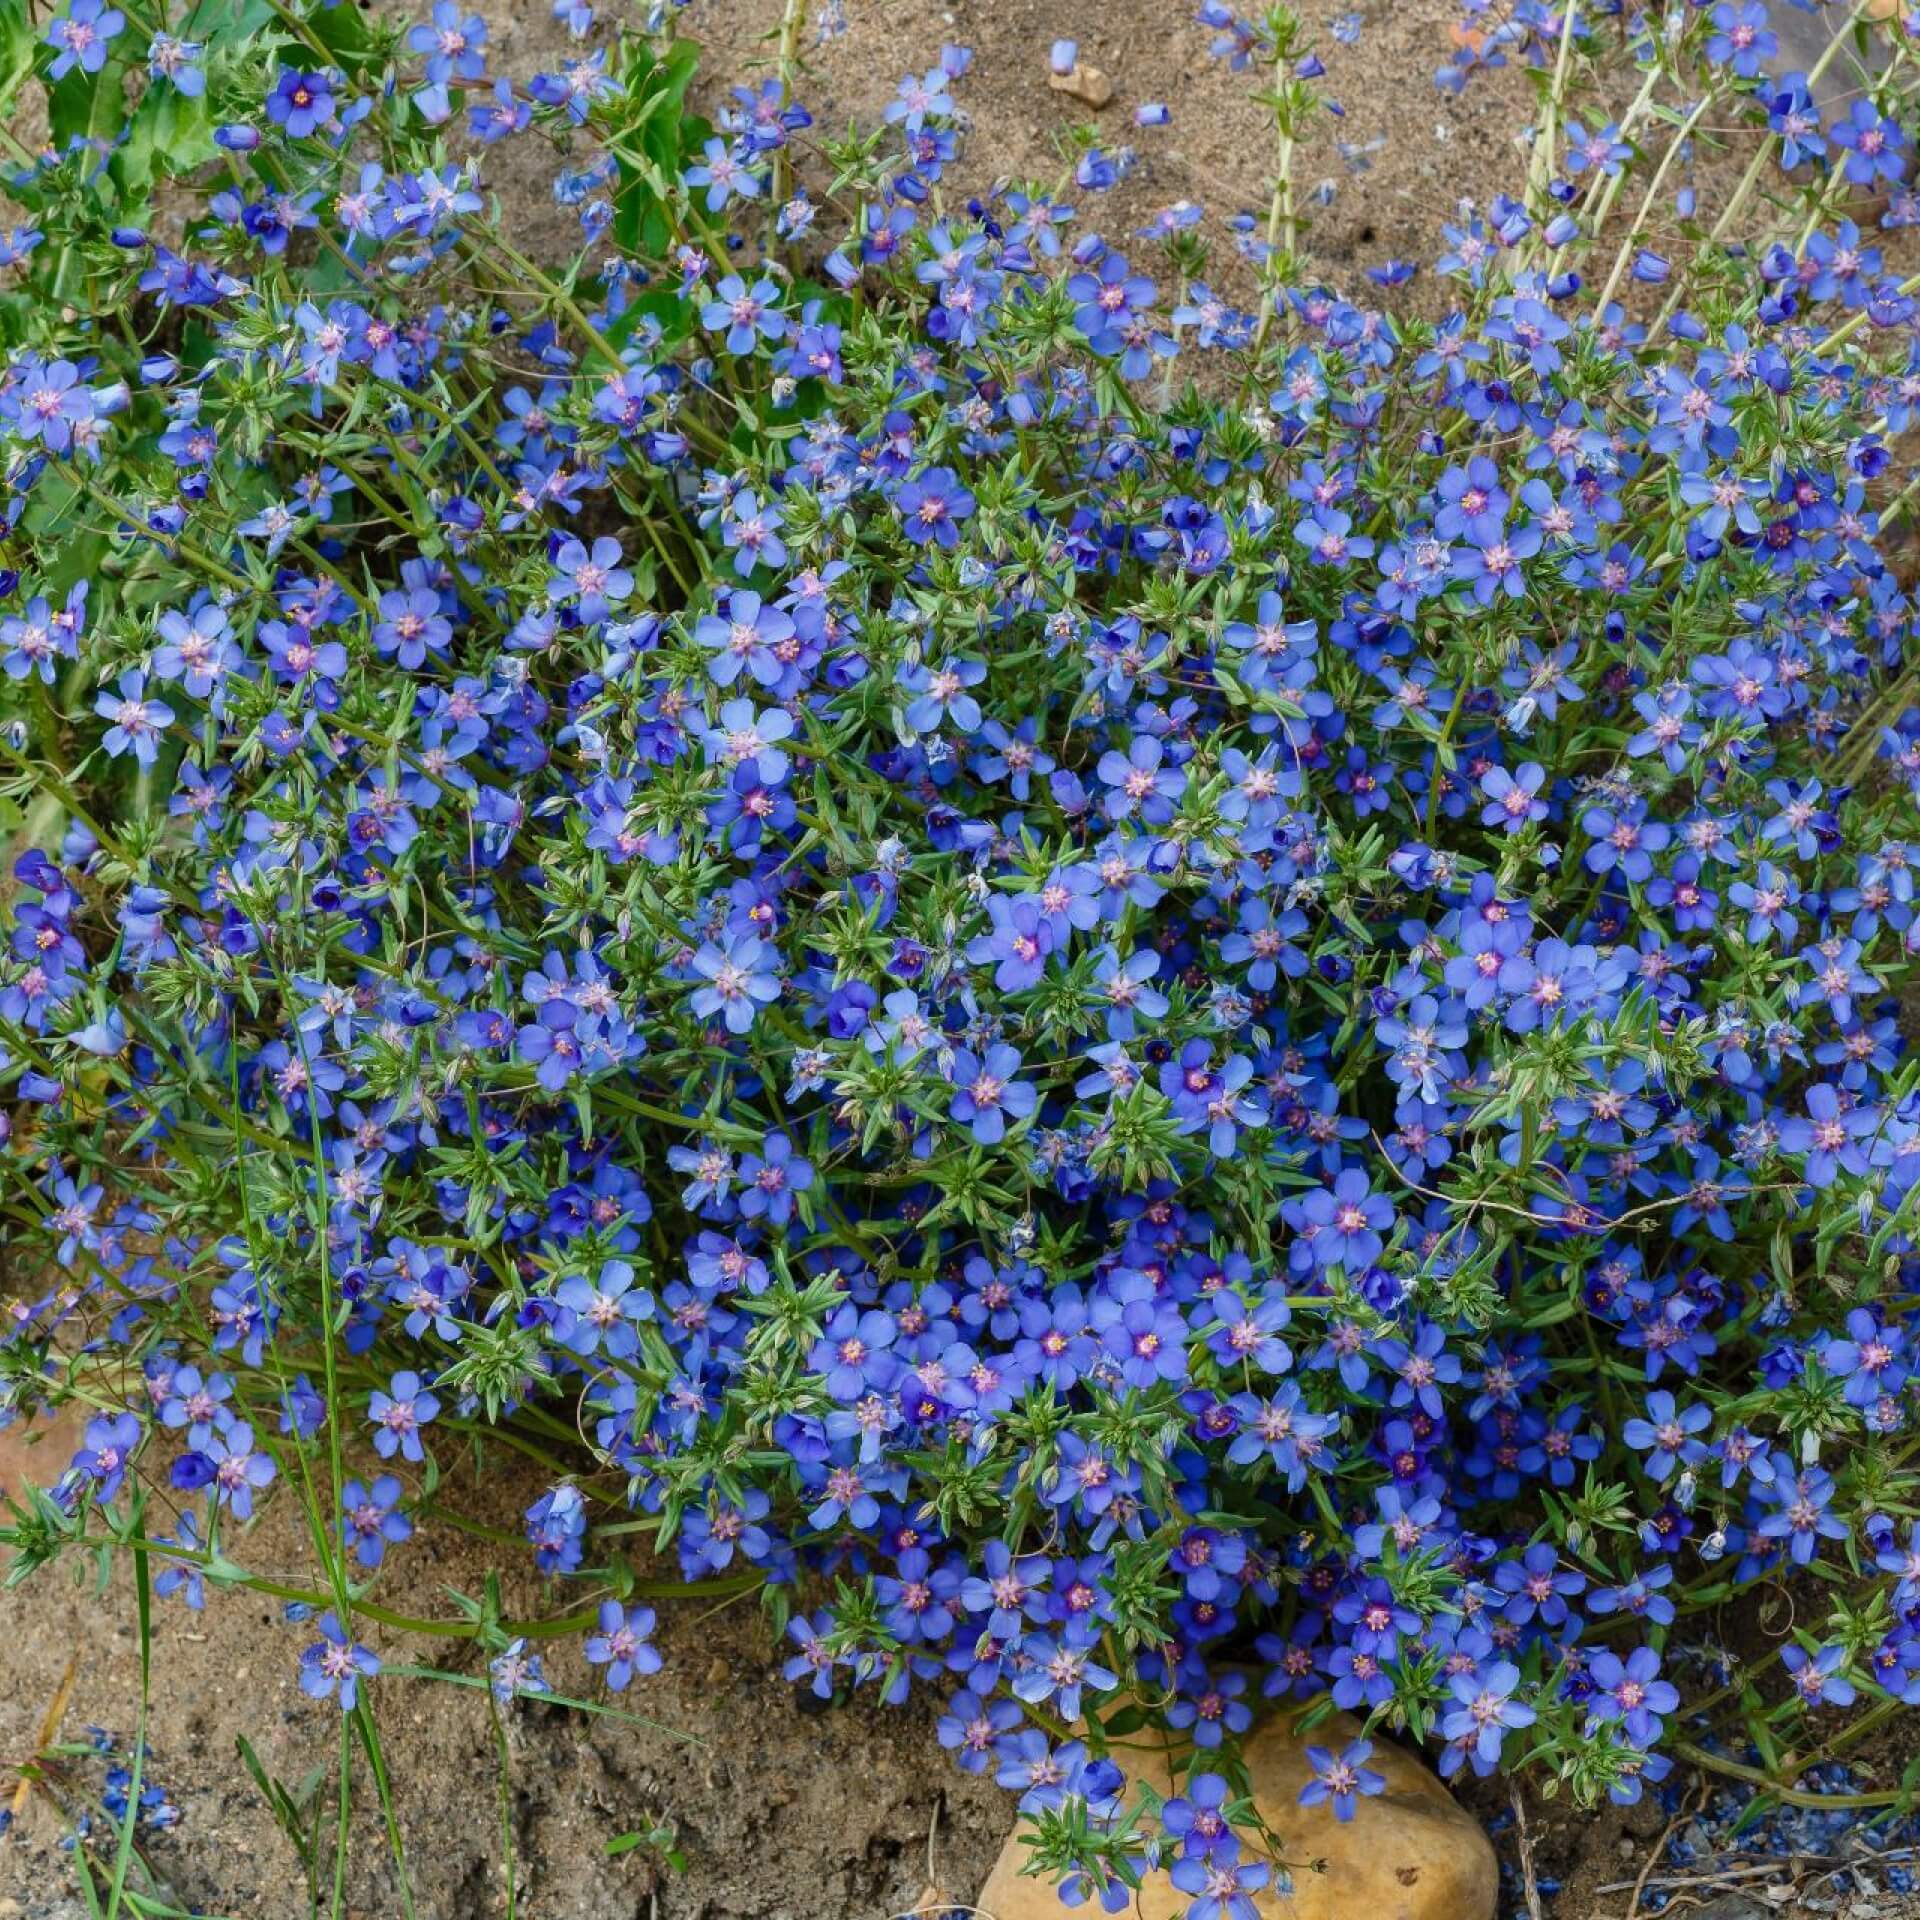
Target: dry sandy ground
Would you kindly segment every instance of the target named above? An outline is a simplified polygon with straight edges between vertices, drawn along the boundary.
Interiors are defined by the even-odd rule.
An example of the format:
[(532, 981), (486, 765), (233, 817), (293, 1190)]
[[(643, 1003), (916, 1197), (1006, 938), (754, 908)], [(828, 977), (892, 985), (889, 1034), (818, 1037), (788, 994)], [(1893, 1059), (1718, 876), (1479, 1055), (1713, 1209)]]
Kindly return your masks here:
[[(931, 1706), (819, 1708), (784, 1682), (769, 1630), (750, 1599), (719, 1608), (704, 1598), (659, 1607), (663, 1672), (638, 1679), (616, 1704), (657, 1724), (639, 1725), (526, 1701), (511, 1712), (509, 1790), (520, 1914), (527, 1920), (884, 1920), (918, 1904), (931, 1875), (963, 1897), (984, 1878), (1011, 1816), (1008, 1797), (954, 1769), (934, 1737)], [(236, 1755), (236, 1736), (248, 1738), (268, 1772), (291, 1786), (335, 1758), (339, 1713), (298, 1690), (297, 1662), (314, 1629), (285, 1621), (278, 1599), (210, 1592), (205, 1614), (157, 1601), (151, 1776), (168, 1789), (182, 1819), (148, 1849), (182, 1907), (239, 1920), (290, 1920), (306, 1911), (305, 1883), (294, 1850), (271, 1819)], [(499, 1767), (485, 1694), (456, 1685), (389, 1676), (375, 1684), (418, 1920), (487, 1920), (506, 1911)], [(124, 1577), (99, 1596), (57, 1568), (0, 1598), (0, 1808), (15, 1791), (4, 1763), (31, 1754), (73, 1662), (60, 1738), (80, 1743), (96, 1725), (130, 1736), (139, 1692), (132, 1594)], [(490, 1562), (527, 1570), (502, 1582), (509, 1617), (563, 1613), (577, 1602), (531, 1574), (526, 1552), (496, 1548), (429, 1520), (394, 1559), (377, 1601), (411, 1617), (453, 1618), (445, 1588), (478, 1594)], [(0, 1848), (0, 1920), (84, 1920), (61, 1843), (66, 1822), (37, 1794)], [(402, 1909), (373, 1794), (364, 1790), (354, 1825), (347, 1908), (360, 1920), (396, 1920)], [(496, 1459), (483, 1477), (452, 1468), (446, 1497), (468, 1515), (513, 1532), (541, 1482)], [(281, 1501), (232, 1552), (249, 1570), (298, 1587), (318, 1584), (312, 1552)], [(463, 1642), (381, 1633), (385, 1661), (477, 1675), (478, 1656)], [(608, 1699), (573, 1635), (547, 1653), (549, 1685), (580, 1698)], [(609, 1860), (607, 1842), (666, 1824), (675, 1828), (686, 1869), (671, 1871), (644, 1847)], [(62, 1762), (62, 1786), (97, 1795), (104, 1772), (92, 1759)], [(27, 1454), (25, 1472), (44, 1480), (63, 1465), (75, 1442)], [(19, 1486), (24, 1448), (0, 1434), (0, 1486)]]

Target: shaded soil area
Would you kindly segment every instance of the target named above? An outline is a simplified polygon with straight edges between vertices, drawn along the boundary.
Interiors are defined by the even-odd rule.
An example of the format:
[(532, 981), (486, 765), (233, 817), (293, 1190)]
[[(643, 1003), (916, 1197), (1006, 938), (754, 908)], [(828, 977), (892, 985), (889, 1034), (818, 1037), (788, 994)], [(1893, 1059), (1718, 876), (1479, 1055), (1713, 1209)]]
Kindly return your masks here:
[[(933, 1734), (933, 1704), (820, 1706), (785, 1682), (771, 1630), (752, 1598), (719, 1607), (697, 1597), (658, 1605), (662, 1670), (609, 1697), (571, 1634), (545, 1651), (552, 1688), (648, 1718), (647, 1726), (524, 1699), (509, 1712), (507, 1786), (519, 1916), (534, 1920), (883, 1920), (923, 1904), (930, 1883), (962, 1899), (983, 1880), (1011, 1819), (1011, 1799), (954, 1768)], [(336, 1760), (340, 1714), (299, 1691), (298, 1660), (315, 1629), (284, 1620), (281, 1601), (248, 1591), (209, 1592), (204, 1614), (156, 1600), (149, 1772), (180, 1816), (172, 1830), (143, 1836), (143, 1852), (181, 1905), (240, 1920), (286, 1920), (307, 1910), (302, 1868), (236, 1753), (240, 1736), (289, 1790)], [(483, 1920), (506, 1912), (501, 1770), (486, 1692), (445, 1682), (387, 1674), (373, 1683), (418, 1920)], [(13, 1805), (13, 1763), (38, 1750), (43, 1722), (71, 1678), (55, 1742), (84, 1745), (92, 1726), (131, 1740), (139, 1694), (135, 1612), (125, 1560), (103, 1594), (76, 1583), (63, 1563), (0, 1598), (0, 1809)], [(90, 1755), (59, 1760), (50, 1793), (34, 1792), (0, 1847), (0, 1915), (9, 1920), (77, 1920), (84, 1914), (65, 1845), (73, 1811), (98, 1798), (106, 1764)], [(510, 1617), (560, 1613), (577, 1602), (526, 1572), (531, 1556), (426, 1519), (374, 1591), (379, 1604), (414, 1617), (455, 1618), (445, 1588), (478, 1595), (490, 1565), (511, 1569), (501, 1595)], [(354, 1811), (347, 1906), (359, 1920), (387, 1920), (402, 1913), (389, 1847), (373, 1792), (363, 1789)], [(284, 1500), (229, 1551), (250, 1572), (311, 1588), (320, 1575)], [(479, 1486), (454, 1473), (445, 1494), (466, 1515), (511, 1531), (542, 1483), (493, 1461)], [(384, 1661), (473, 1678), (485, 1671), (471, 1644), (371, 1629)], [(683, 1871), (644, 1844), (610, 1859), (609, 1841), (671, 1827)], [(61, 1435), (29, 1454), (28, 1477), (51, 1479), (74, 1444)], [(0, 1487), (19, 1486), (20, 1440), (0, 1434)]]
[[(1500, 1920), (1531, 1920), (1526, 1881), (1529, 1863), (1543, 1920), (1654, 1920), (1655, 1915), (1714, 1920), (1920, 1920), (1920, 1894), (1900, 1890), (1919, 1881), (1910, 1821), (1893, 1830), (1834, 1815), (1777, 1813), (1748, 1831), (1740, 1828), (1742, 1796), (1692, 1770), (1675, 1768), (1671, 1805), (1650, 1795), (1635, 1807), (1582, 1810), (1562, 1797), (1547, 1801), (1531, 1779), (1523, 1790), (1524, 1830), (1517, 1816), (1510, 1782), (1469, 1782), (1459, 1796), (1482, 1821), (1493, 1841), (1501, 1870)], [(1879, 1788), (1894, 1784), (1915, 1750), (1916, 1734), (1904, 1728), (1854, 1770), (1857, 1779)]]
[[(509, 1833), (517, 1914), (527, 1920), (898, 1920), (965, 1903), (984, 1880), (1014, 1818), (1011, 1796), (956, 1769), (936, 1741), (934, 1703), (820, 1705), (781, 1678), (782, 1651), (754, 1598), (657, 1602), (663, 1670), (609, 1697), (573, 1632), (542, 1649), (555, 1691), (618, 1707), (621, 1719), (527, 1699), (505, 1713), (505, 1768), (473, 1645), (370, 1626), (389, 1670), (372, 1683), (417, 1920), (492, 1920), (507, 1913)], [(316, 1779), (322, 1874), (329, 1877), (339, 1713), (298, 1688), (299, 1653), (316, 1635), (271, 1595), (210, 1591), (204, 1614), (157, 1599), (148, 1781), (162, 1790), (174, 1824), (141, 1833), (143, 1859), (180, 1908), (238, 1920), (283, 1920), (307, 1911), (302, 1861), (240, 1759), (239, 1739), (295, 1798)], [(1902, 1891), (1895, 1867), (1916, 1868), (1912, 1834), (1790, 1813), (1743, 1832), (1723, 1786), (1676, 1772), (1677, 1799), (1587, 1813), (1527, 1786), (1524, 1834), (1506, 1781), (1464, 1782), (1460, 1796), (1492, 1834), (1503, 1865), (1502, 1916), (1528, 1920), (1527, 1861), (1544, 1920), (1623, 1920), (1706, 1908), (1712, 1920), (1920, 1920), (1920, 1898)], [(110, 1761), (85, 1749), (100, 1729), (126, 1754), (137, 1717), (139, 1647), (125, 1559), (101, 1589), (91, 1564), (65, 1563), (0, 1596), (0, 1817), (20, 1808), (0, 1843), (0, 1920), (85, 1920), (71, 1854), (75, 1818), (91, 1813), (97, 1858), (112, 1847), (100, 1809)], [(530, 1573), (526, 1552), (427, 1515), (368, 1596), (382, 1607), (416, 1617), (457, 1618), (451, 1592), (475, 1596), (499, 1567), (503, 1612), (527, 1620), (568, 1610), (573, 1594)], [(345, 1908), (357, 1920), (386, 1920), (403, 1912), (389, 1842), (362, 1766), (352, 1822)], [(481, 1473), (455, 1468), (439, 1497), (466, 1520), (513, 1536), (542, 1478), (492, 1458)], [(250, 1572), (302, 1589), (323, 1578), (287, 1499), (227, 1549)], [(64, 1416), (34, 1445), (18, 1429), (0, 1436), (0, 1490), (53, 1479), (77, 1442), (78, 1421)], [(1913, 1725), (1896, 1720), (1849, 1759), (1856, 1790), (1890, 1786), (1920, 1746)], [(16, 1796), (17, 1763), (47, 1752), (45, 1787)], [(1748, 1910), (1707, 1906), (1731, 1890), (1760, 1903)], [(660, 1836), (609, 1854), (628, 1835)]]

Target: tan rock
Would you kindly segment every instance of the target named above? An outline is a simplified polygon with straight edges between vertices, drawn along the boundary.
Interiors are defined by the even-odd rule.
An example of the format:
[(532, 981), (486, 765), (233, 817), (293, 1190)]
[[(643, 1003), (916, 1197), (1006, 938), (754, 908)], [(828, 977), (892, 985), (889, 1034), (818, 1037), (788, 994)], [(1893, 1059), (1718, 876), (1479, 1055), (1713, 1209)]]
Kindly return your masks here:
[[(1298, 1738), (1285, 1715), (1260, 1723), (1246, 1739), (1243, 1749), (1259, 1813), (1283, 1844), (1294, 1875), (1291, 1895), (1265, 1891), (1256, 1898), (1262, 1920), (1493, 1920), (1499, 1884), (1496, 1856), (1485, 1834), (1421, 1760), (1378, 1736), (1368, 1766), (1387, 1777), (1386, 1793), (1362, 1800), (1351, 1823), (1340, 1823), (1328, 1807), (1299, 1806), (1298, 1793), (1312, 1776), (1304, 1751), (1309, 1744), (1339, 1748), (1361, 1735), (1358, 1721), (1340, 1714)], [(1018, 1872), (1027, 1854), (1015, 1832), (978, 1896), (976, 1907), (991, 1920), (1060, 1920), (1065, 1913), (1053, 1883)], [(1153, 1876), (1129, 1912), (1129, 1920), (1178, 1920), (1194, 1898), (1177, 1892), (1163, 1873)], [(1165, 1794), (1174, 1785), (1163, 1764), (1132, 1753), (1116, 1756)]]
[(84, 1429), (92, 1409), (72, 1400), (53, 1415), (32, 1419), (18, 1418), (0, 1433), (0, 1489), (25, 1505), (25, 1489), (31, 1485), (51, 1488), (68, 1468), (73, 1453), (83, 1444)]
[(1052, 90), (1070, 95), (1096, 109), (1105, 108), (1115, 96), (1112, 81), (1102, 69), (1082, 63), (1077, 63), (1067, 73), (1051, 72), (1047, 83)]

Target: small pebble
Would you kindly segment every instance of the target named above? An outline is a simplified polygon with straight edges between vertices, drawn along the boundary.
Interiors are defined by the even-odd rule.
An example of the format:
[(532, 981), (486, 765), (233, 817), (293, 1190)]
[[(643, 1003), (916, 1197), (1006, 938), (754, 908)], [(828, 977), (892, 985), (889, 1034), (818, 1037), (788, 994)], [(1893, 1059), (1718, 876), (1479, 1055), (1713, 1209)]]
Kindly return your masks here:
[(1052, 90), (1070, 95), (1097, 109), (1110, 104), (1114, 93), (1112, 82), (1101, 69), (1077, 63), (1065, 74), (1056, 70), (1050, 73), (1048, 84)]

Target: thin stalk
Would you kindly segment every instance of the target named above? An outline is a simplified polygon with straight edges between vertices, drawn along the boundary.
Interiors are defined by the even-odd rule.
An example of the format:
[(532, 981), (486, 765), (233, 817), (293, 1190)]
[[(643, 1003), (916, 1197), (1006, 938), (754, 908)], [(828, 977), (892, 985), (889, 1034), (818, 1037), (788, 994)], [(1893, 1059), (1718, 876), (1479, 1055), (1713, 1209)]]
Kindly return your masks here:
[(1531, 208), (1537, 215), (1542, 209), (1552, 180), (1575, 21), (1578, 9), (1578, 0), (1564, 0), (1564, 10), (1554, 72), (1547, 98), (1544, 125), (1531, 157), (1528, 199)]
[(1633, 250), (1646, 224), (1672, 166), (1700, 121), (1718, 96), (1717, 89), (1708, 92), (1697, 102), (1671, 140), (1649, 185), (1633, 223), (1620, 246), (1610, 275), (1595, 304), (1595, 313), (1604, 313), (1629, 265)]
[(1768, 1797), (1802, 1809), (1851, 1810), (1897, 1806), (1911, 1799), (1910, 1789), (1868, 1794), (1824, 1794), (1780, 1785), (1763, 1769), (1732, 1761), (1687, 1741), (1675, 1741), (1673, 1751), (1705, 1771), (1751, 1784), (1763, 1790)]
[(1274, 69), (1274, 109), (1276, 136), (1275, 176), (1270, 197), (1265, 236), (1267, 250), (1266, 271), (1257, 328), (1249, 359), (1250, 370), (1257, 368), (1276, 313), (1279, 289), (1273, 273), (1276, 256), (1291, 258), (1298, 236), (1292, 177), (1295, 137), (1291, 107), (1286, 92), (1289, 82), (1286, 41), (1278, 41)]

